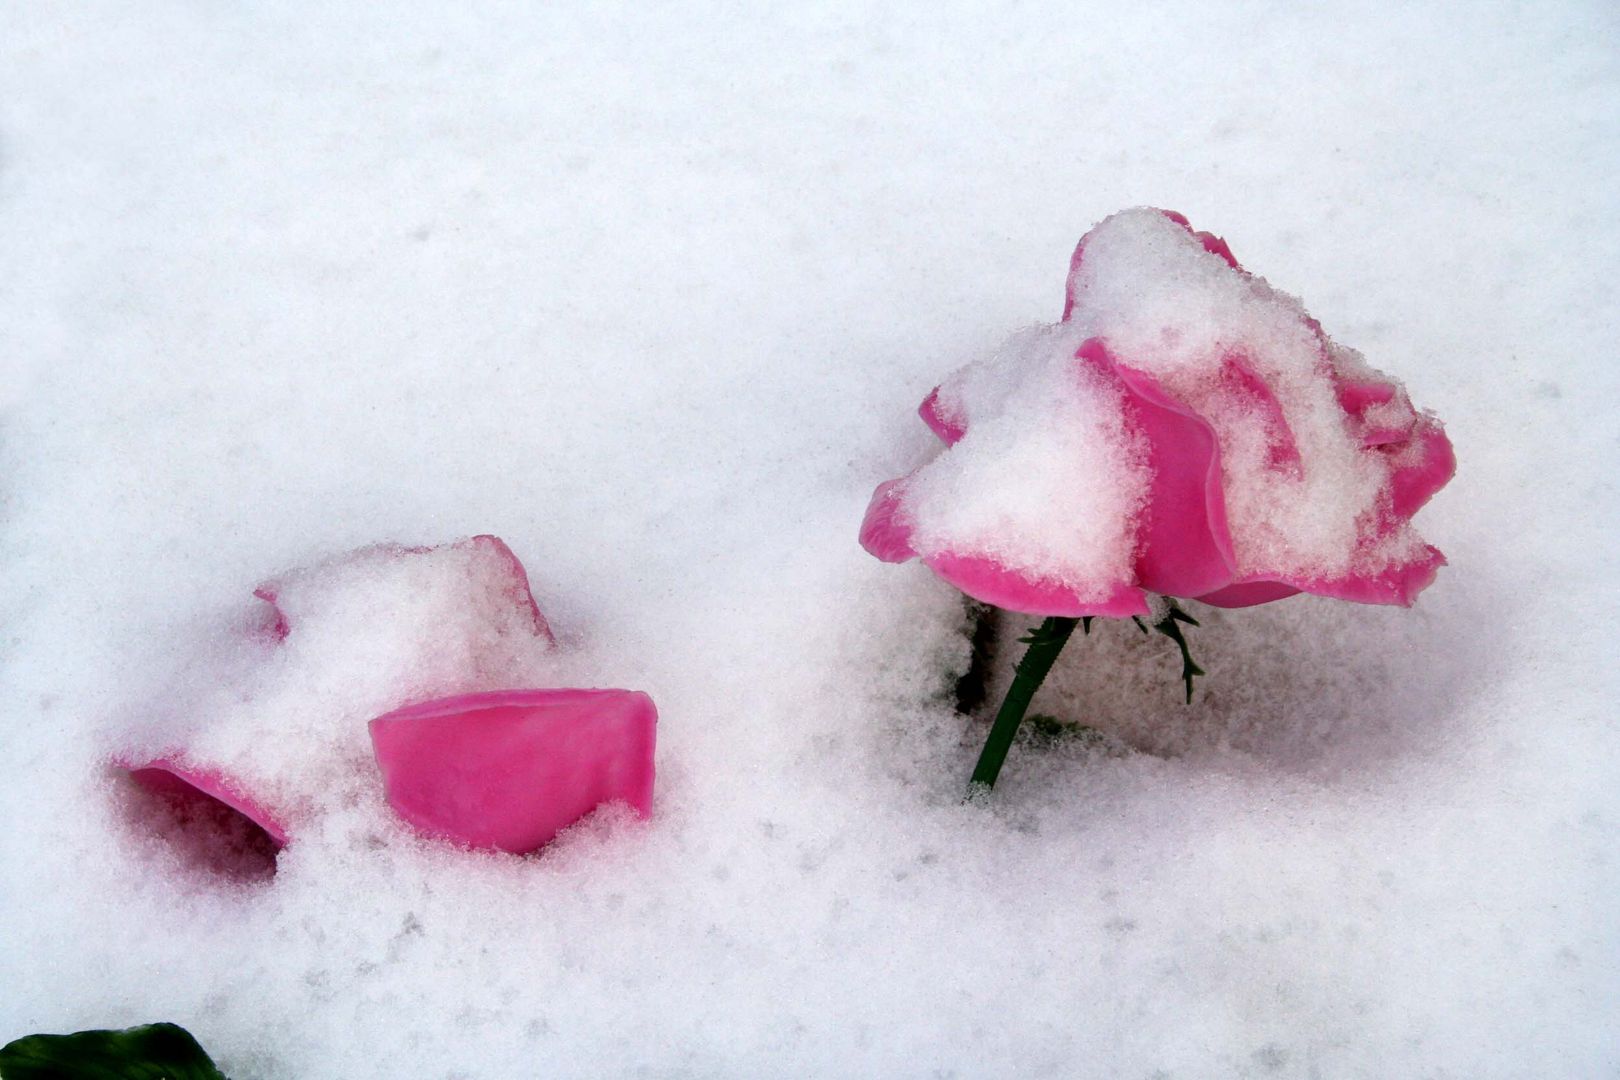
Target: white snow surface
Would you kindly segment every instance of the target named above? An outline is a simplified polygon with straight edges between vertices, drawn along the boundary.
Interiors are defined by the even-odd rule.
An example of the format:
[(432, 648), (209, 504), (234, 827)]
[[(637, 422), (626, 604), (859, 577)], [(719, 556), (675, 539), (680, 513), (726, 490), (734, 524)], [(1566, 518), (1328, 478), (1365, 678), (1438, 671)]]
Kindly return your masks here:
[[(1599, 1077), (1620, 1071), (1620, 733), (1616, 732), (1617, 336), (1620, 325), (1620, 17), (1611, 4), (1377, 6), (1312, 15), (1294, 5), (976, 6), (873, 13), (866, 4), (723, 12), (705, 5), (235, 6), (12, 3), (0, 10), (0, 927), (0, 1037), (171, 1020), (189, 1028), (233, 1077)], [(1105, 737), (1016, 747), (990, 807), (960, 802), (984, 730), (950, 702), (968, 653), (961, 597), (918, 564), (880, 564), (855, 542), (872, 487), (927, 460), (936, 442), (913, 413), (929, 387), (1018, 328), (1057, 318), (1071, 247), (1092, 222), (1137, 204), (1186, 212), (1444, 418), (1461, 468), (1418, 522), (1451, 563), (1410, 612), (1303, 599), (1200, 617), (1193, 648), (1210, 673), (1185, 707), (1170, 643), (1106, 621), (1069, 647), (1036, 707)], [(559, 644), (547, 660), (562, 683), (644, 689), (660, 708), (655, 816), (599, 813), (536, 859), (478, 855), (415, 839), (338, 800), (283, 852), (273, 880), (240, 882), (201, 869), (145, 817), (104, 761), (140, 725), (216, 692), (186, 679), (227, 655), (260, 580), (378, 541), (428, 544), (499, 534), (523, 560)], [(291, 734), (353, 689), (322, 655), (286, 699)]]

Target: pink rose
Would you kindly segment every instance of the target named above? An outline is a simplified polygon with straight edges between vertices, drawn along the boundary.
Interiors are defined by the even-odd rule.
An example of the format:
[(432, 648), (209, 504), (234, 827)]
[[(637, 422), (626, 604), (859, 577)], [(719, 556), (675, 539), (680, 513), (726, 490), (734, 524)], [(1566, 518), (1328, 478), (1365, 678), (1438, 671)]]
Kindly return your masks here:
[(1445, 560), (1413, 531), (1409, 519), (1454, 474), (1454, 453), (1438, 419), (1413, 409), (1402, 386), (1328, 338), (1298, 302), (1241, 268), (1222, 239), (1194, 231), (1180, 214), (1138, 208), (1109, 217), (1082, 238), (1072, 258), (1063, 321), (1017, 335), (998, 355), (960, 370), (929, 394), (918, 411), (947, 448), (918, 470), (878, 486), (862, 524), (861, 545), (885, 562), (919, 558), (937, 574), (976, 599), (1017, 611), (1058, 617), (1147, 615), (1146, 592), (1191, 598), (1222, 607), (1250, 606), (1303, 592), (1366, 603), (1411, 605)]

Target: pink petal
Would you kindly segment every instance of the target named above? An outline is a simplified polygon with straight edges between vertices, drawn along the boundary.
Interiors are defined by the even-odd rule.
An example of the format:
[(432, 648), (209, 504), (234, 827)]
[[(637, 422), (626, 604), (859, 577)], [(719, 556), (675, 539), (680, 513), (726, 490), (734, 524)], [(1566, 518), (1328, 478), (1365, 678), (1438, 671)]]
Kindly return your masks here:
[(903, 562), (917, 556), (911, 545), (912, 529), (903, 519), (900, 501), (902, 490), (900, 486), (904, 478), (884, 482), (877, 487), (867, 509), (860, 532), (860, 544), (871, 554), (885, 562)]
[(1359, 416), (1372, 406), (1386, 404), (1395, 399), (1397, 389), (1394, 384), (1378, 380), (1345, 376), (1335, 371), (1333, 377), (1335, 393), (1339, 404), (1349, 414)]
[(1225, 240), (1206, 231), (1198, 231), (1193, 234), (1198, 238), (1206, 251), (1218, 255), (1234, 269), (1241, 269)]
[(512, 603), (527, 609), (530, 614), (537, 634), (554, 644), (555, 639), (532, 594), (529, 578), (523, 564), (504, 541), (492, 534), (479, 534), (462, 543), (469, 543), (489, 550), (503, 563), (508, 579), (505, 590)]
[(1134, 426), (1147, 440), (1152, 480), (1138, 535), (1137, 584), (1150, 591), (1173, 596), (1197, 596), (1223, 587), (1231, 582), (1235, 564), (1225, 512), (1219, 449), (1212, 426), (1166, 393), (1155, 378), (1117, 362), (1099, 339), (1090, 339), (1080, 346), (1076, 357), (1117, 376), (1127, 392), (1127, 405)]
[(419, 831), (476, 847), (522, 854), (537, 850), (562, 830), (606, 801), (623, 800), (644, 817), (652, 811), (656, 709), (647, 694), (623, 690), (533, 689), (465, 695), (409, 706), (371, 720), (370, 732), (389, 804)]
[[(1100, 592), (1083, 595), (1070, 587), (1029, 577), (988, 558), (944, 553), (924, 558), (922, 562), (944, 580), (983, 602), (1025, 613), (1076, 617), (1086, 615), (1123, 616), (1149, 612), (1142, 592), (1126, 583), (1113, 583)], [(911, 544), (912, 528), (904, 520), (901, 502), (903, 478), (879, 484), (870, 503), (860, 533), (860, 543), (871, 554), (886, 562), (903, 562), (918, 556)]]
[(1256, 579), (1239, 582), (1195, 598), (1199, 601), (1213, 606), (1225, 608), (1240, 608), (1259, 605), (1296, 595), (1302, 590), (1283, 582), (1272, 580)]
[(946, 418), (939, 404), (939, 387), (934, 387), (919, 407), (919, 414), (927, 426), (948, 446), (953, 445), (965, 435), (966, 425)]
[(1201, 602), (1224, 608), (1246, 607), (1288, 597), (1301, 592), (1365, 604), (1411, 606), (1418, 595), (1433, 582), (1440, 567), (1446, 564), (1444, 556), (1432, 546), (1425, 546), (1423, 555), (1409, 562), (1390, 565), (1377, 573), (1352, 575), (1337, 578), (1304, 576), (1287, 580), (1264, 578), (1247, 579), (1210, 594), (1197, 597)]
[(1259, 414), (1268, 436), (1268, 467), (1297, 479), (1303, 479), (1303, 464), (1294, 434), (1285, 417), (1280, 403), (1270, 388), (1244, 357), (1233, 353), (1223, 360), (1222, 376), (1227, 387), (1246, 402), (1250, 409)]
[(274, 582), (266, 582), (255, 588), (252, 595), (268, 604), (272, 612), (272, 618), (270, 622), (270, 632), (276, 641), (284, 641), (290, 633), (290, 624), (284, 611), (279, 604), (277, 587)]
[(1334, 579), (1310, 579), (1300, 582), (1301, 590), (1317, 595), (1368, 604), (1411, 606), (1418, 595), (1433, 582), (1440, 567), (1447, 563), (1440, 551), (1426, 544), (1423, 555), (1408, 563), (1391, 565), (1376, 574), (1355, 575)]
[(1417, 462), (1395, 469), (1391, 479), (1393, 513), (1403, 519), (1408, 519), (1454, 476), (1456, 467), (1455, 452), (1440, 423), (1432, 417), (1424, 416), (1419, 419), (1414, 433), (1419, 450)]
[(1123, 582), (1108, 585), (1101, 593), (1082, 594), (1074, 589), (1054, 582), (1039, 580), (1007, 568), (988, 558), (945, 553), (924, 558), (923, 562), (943, 579), (978, 600), (1006, 609), (1035, 615), (1072, 617), (1091, 616), (1119, 617), (1148, 614), (1150, 609), (1141, 590)]
[(154, 759), (120, 758), (114, 762), (143, 787), (157, 794), (184, 799), (204, 798), (217, 802), (242, 815), (270, 836), (278, 849), (288, 843), (289, 836), (283, 822), (258, 799), (247, 793), (238, 781), (216, 770), (189, 764), (177, 756), (165, 756)]
[(1402, 421), (1385, 420), (1377, 427), (1366, 419), (1366, 414), (1370, 409), (1396, 401), (1399, 389), (1392, 383), (1376, 379), (1346, 376), (1333, 369), (1331, 374), (1338, 403), (1345, 412), (1354, 432), (1359, 428), (1362, 447), (1369, 448), (1405, 441), (1409, 438), (1417, 418), (1408, 405), (1404, 411), (1407, 417)]

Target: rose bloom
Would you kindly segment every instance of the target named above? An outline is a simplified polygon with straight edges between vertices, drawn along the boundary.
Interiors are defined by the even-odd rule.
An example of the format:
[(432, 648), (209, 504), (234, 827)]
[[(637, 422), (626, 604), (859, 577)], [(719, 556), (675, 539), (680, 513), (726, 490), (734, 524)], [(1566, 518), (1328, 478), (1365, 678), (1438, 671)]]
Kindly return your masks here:
[(1090, 230), (1073, 253), (1062, 321), (1016, 334), (997, 354), (959, 370), (927, 396), (919, 413), (946, 448), (916, 471), (878, 486), (862, 524), (861, 543), (874, 556), (893, 563), (915, 558), (970, 596), (1007, 609), (1054, 617), (1147, 615), (1147, 592), (1240, 608), (1304, 592), (1365, 603), (1409, 605), (1434, 578), (1444, 557), (1415, 534), (1409, 519), (1455, 472), (1454, 453), (1438, 419), (1414, 409), (1401, 385), (1327, 337), (1298, 301), (1241, 268), (1222, 239), (1193, 230), (1181, 214), (1138, 208), (1114, 215)]

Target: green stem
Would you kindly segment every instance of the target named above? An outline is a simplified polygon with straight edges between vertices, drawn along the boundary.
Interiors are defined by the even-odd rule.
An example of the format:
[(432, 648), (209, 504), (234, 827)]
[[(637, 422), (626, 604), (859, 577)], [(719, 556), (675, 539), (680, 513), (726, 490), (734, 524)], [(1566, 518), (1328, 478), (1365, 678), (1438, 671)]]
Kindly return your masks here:
[(1041, 626), (1022, 639), (1029, 647), (1018, 665), (1011, 685), (999, 709), (971, 779), (970, 796), (990, 789), (995, 783), (1019, 727), (1034, 695), (1044, 680), (1080, 619), (1054, 616), (1046, 619)]

